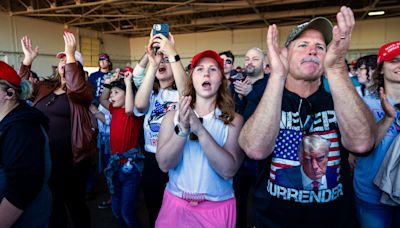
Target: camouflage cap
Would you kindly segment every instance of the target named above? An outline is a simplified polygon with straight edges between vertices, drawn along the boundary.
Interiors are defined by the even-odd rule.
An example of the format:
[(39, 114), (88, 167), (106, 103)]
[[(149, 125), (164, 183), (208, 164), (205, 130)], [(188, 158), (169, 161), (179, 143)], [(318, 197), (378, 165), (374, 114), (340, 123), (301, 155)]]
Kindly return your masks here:
[(299, 25), (293, 28), (288, 36), (286, 41), (285, 43), (285, 47), (288, 47), (292, 41), (296, 39), (301, 33), (307, 29), (314, 29), (320, 31), (323, 36), (325, 40), (326, 45), (327, 45), (331, 42), (332, 38), (332, 32), (333, 26), (331, 22), (331, 21), (324, 17), (318, 17)]

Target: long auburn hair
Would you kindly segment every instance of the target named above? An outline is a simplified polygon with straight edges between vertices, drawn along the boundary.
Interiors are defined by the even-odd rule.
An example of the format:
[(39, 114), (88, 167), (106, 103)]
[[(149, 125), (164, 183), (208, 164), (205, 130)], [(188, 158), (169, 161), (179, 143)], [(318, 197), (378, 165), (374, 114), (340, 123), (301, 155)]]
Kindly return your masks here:
[[(221, 111), (221, 115), (218, 118), (224, 122), (224, 124), (231, 124), (234, 119), (235, 115), (234, 106), (234, 102), (232, 97), (228, 89), (227, 79), (224, 76), (223, 72), (218, 67), (222, 79), (221, 84), (217, 92), (216, 105)], [(184, 96), (190, 96), (192, 97), (191, 104), (190, 103), (191, 108), (194, 108), (194, 104), (196, 103), (196, 92), (193, 85), (192, 74), (193, 76), (193, 72), (194, 66), (189, 75), (189, 79), (187, 81), (186, 88), (184, 92), (183, 91)]]

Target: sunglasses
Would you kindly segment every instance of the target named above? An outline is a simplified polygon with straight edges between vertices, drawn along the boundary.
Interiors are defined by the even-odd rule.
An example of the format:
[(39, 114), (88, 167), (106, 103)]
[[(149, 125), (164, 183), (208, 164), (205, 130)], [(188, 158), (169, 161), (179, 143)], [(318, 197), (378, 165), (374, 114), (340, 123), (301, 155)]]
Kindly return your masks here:
[(226, 59), (228, 60), (225, 60), (225, 64), (232, 64), (234, 62), (230, 59)]
[[(192, 132), (190, 132), (189, 137), (189, 139), (194, 141), (198, 140), (198, 136)], [(201, 123), (202, 125), (203, 123), (203, 119), (204, 118), (200, 117), (198, 118)]]
[[(302, 102), (300, 104), (299, 109), (299, 113), (306, 112), (306, 113), (307, 115), (304, 125), (302, 121), (301, 120), (301, 116), (304, 116), (300, 114), (300, 126), (303, 133), (304, 134), (309, 134), (313, 123), (314, 123), (315, 119), (315, 113), (313, 109), (312, 105), (308, 99), (304, 98), (302, 98)], [(310, 113), (311, 111), (311, 115), (308, 115), (307, 113)]]
[(149, 128), (150, 128), (152, 132), (159, 132), (160, 130), (160, 123), (149, 123)]

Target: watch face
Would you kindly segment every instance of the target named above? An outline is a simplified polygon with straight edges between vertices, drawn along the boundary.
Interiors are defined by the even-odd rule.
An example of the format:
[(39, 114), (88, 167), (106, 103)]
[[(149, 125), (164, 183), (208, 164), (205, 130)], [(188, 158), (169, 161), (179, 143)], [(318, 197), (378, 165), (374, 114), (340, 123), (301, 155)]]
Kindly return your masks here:
[(178, 124), (177, 126), (176, 124), (174, 129), (176, 134), (179, 135), (180, 131)]

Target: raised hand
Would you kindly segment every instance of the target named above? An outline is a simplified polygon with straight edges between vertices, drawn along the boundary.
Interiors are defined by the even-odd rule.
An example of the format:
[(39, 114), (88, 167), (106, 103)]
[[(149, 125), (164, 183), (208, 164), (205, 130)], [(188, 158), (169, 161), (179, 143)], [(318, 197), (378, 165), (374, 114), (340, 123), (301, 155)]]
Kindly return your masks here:
[(30, 38), (27, 36), (23, 36), (21, 40), (21, 44), (24, 55), (23, 65), (29, 66), (33, 64), (32, 63), (38, 55), (39, 53), (39, 49), (37, 45), (34, 49), (32, 46), (32, 43)]
[(394, 119), (396, 117), (396, 113), (394, 108), (389, 102), (385, 94), (384, 89), (382, 86), (379, 91), (380, 95), (380, 100), (382, 108), (385, 114), (386, 119), (387, 118)]
[(106, 78), (104, 81), (105, 84), (109, 84), (114, 81), (118, 80), (119, 76), (119, 72), (115, 72), (110, 78)]
[(349, 48), (351, 39), (352, 33), (355, 23), (354, 15), (352, 11), (349, 7), (342, 6), (340, 10), (336, 16), (338, 24), (334, 26), (332, 31), (333, 35), (332, 41), (328, 47), (327, 53), (324, 61), (325, 69), (343, 68), (345, 61), (345, 57)]
[(133, 79), (132, 81), (133, 75), (130, 71), (126, 71), (124, 74), (124, 79), (125, 85), (127, 85), (131, 83), (132, 83)]
[(190, 105), (192, 99), (191, 96), (183, 96), (180, 98), (179, 105), (179, 121), (180, 127), (188, 131), (191, 126), (190, 123), (190, 116), (192, 112)]
[(269, 26), (267, 34), (267, 39), (268, 59), (270, 64), (271, 72), (271, 76), (277, 76), (286, 79), (287, 76), (289, 71), (289, 66), (287, 58), (287, 50), (286, 48), (280, 49), (278, 45), (278, 39), (279, 35), (277, 27), (275, 24)]
[(67, 57), (67, 63), (75, 62), (76, 61), (75, 58), (76, 44), (76, 40), (74, 34), (70, 32), (66, 31), (64, 31), (63, 38), (64, 38), (65, 48), (65, 53)]
[(150, 64), (152, 64), (158, 66), (161, 61), (162, 57), (163, 59), (163, 54), (155, 51), (153, 47), (153, 45), (157, 43), (158, 45), (158, 40), (156, 39), (152, 36), (152, 31), (154, 30), (151, 30), (150, 35), (150, 37), (148, 45), (146, 47), (146, 51)]
[(154, 36), (155, 39), (157, 39), (160, 46), (159, 50), (157, 50), (165, 55), (163, 56), (174, 56), (178, 53), (177, 52), (175, 48), (175, 43), (174, 38), (170, 32), (169, 34), (169, 38), (165, 37), (163, 34), (159, 33)]

